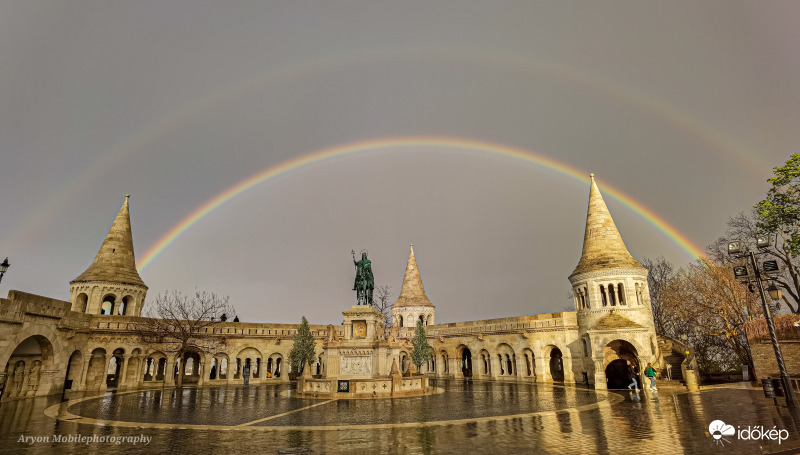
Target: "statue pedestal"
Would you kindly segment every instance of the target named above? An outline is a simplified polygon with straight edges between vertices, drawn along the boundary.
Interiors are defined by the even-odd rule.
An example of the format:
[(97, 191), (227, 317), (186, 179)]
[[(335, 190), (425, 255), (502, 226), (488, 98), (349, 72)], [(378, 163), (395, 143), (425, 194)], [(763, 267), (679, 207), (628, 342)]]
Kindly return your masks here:
[(384, 335), (383, 314), (372, 306), (356, 305), (343, 312), (344, 319), (343, 323), (344, 329), (342, 339), (328, 343), (328, 349), (326, 349), (328, 370), (327, 377), (341, 379), (368, 379), (388, 374), (386, 363), (389, 348), (383, 339)]
[[(385, 340), (383, 314), (373, 307), (356, 305), (343, 312), (344, 319), (342, 336), (338, 338), (333, 336), (334, 328), (329, 326), (330, 335), (324, 346), (326, 358), (326, 374), (324, 378), (301, 377), (298, 381), (298, 396), (365, 399), (420, 396), (436, 392), (428, 385), (428, 378), (420, 375), (409, 377), (402, 377), (397, 369), (396, 360), (392, 361), (392, 350), (389, 343)], [(394, 362), (391, 371), (387, 362)]]

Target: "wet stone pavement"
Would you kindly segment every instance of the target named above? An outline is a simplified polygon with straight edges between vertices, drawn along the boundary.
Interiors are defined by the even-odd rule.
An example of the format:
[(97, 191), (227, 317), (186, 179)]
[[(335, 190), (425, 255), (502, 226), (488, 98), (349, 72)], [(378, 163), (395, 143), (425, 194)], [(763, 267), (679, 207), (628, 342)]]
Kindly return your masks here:
[[(0, 403), (0, 453), (108, 454), (113, 453), (422, 453), (524, 453), (723, 454), (788, 453), (800, 448), (800, 416), (794, 418), (785, 407), (777, 407), (758, 390), (719, 388), (695, 394), (604, 392), (555, 385), (443, 380), (434, 382), (444, 393), (417, 398), (362, 400), (305, 399), (293, 396), (293, 384), (274, 384), (245, 387), (219, 387), (170, 389), (72, 396), (69, 402), (61, 403), (59, 396)], [(781, 430), (789, 437), (781, 441), (761, 437), (744, 441), (741, 436), (754, 427)], [(709, 424), (717, 419), (731, 425), (735, 433), (716, 440), (709, 434)], [(101, 439), (95, 442), (56, 442), (54, 435)], [(150, 438), (148, 444), (131, 440), (136, 436)]]

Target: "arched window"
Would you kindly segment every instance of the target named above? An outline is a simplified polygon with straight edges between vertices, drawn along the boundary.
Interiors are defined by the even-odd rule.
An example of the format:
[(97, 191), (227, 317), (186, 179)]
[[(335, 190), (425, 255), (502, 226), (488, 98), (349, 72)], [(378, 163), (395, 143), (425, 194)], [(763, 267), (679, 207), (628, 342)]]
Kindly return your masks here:
[(585, 308), (589, 309), (590, 307), (590, 303), (588, 291), (588, 288), (584, 287), (583, 292), (583, 294), (585, 299), (584, 304), (585, 304)]
[(608, 289), (608, 293), (609, 301), (611, 306), (616, 306), (617, 300), (616, 302), (615, 289), (613, 284), (609, 284)]
[(401, 316), (403, 315), (399, 316), (399, 327), (403, 327), (403, 316)]
[(603, 285), (601, 285), (600, 288), (601, 297), (602, 301), (602, 306), (604, 307), (608, 305), (608, 302), (606, 293), (605, 289)]
[(618, 300), (620, 305), (624, 305), (626, 304), (624, 294), (624, 288), (622, 283), (619, 283), (617, 287), (618, 291)]
[(500, 375), (504, 375), (505, 373), (504, 366), (504, 362), (502, 354), (498, 354), (500, 369)]
[(77, 297), (77, 301), (76, 310), (81, 312), (86, 313), (88, 304), (88, 298), (87, 294), (83, 293), (82, 293)]
[(116, 373), (117, 365), (117, 357), (113, 356), (109, 361), (108, 367), (107, 374), (111, 375)]
[(102, 315), (113, 315), (115, 299), (113, 295), (109, 295), (104, 297), (100, 313)]
[(425, 323), (423, 315), (419, 315), (419, 319), (418, 317), (419, 322), (420, 322), (424, 325)]
[(226, 358), (222, 358), (220, 362), (219, 375), (220, 379), (225, 379), (227, 378), (228, 368), (228, 361)]
[(639, 283), (635, 283), (635, 289), (636, 301), (637, 305), (641, 305), (641, 302), (640, 297), (641, 299), (640, 291), (640, 287)]

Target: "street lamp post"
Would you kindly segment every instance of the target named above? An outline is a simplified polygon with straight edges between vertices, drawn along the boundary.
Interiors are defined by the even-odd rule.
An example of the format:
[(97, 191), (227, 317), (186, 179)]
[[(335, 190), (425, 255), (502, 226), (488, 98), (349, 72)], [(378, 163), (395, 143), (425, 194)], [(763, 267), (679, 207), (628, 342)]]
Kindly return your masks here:
[[(741, 241), (728, 243), (728, 252), (735, 257), (740, 258), (747, 257), (753, 270), (761, 299), (764, 313), (768, 329), (778, 365), (782, 382), (787, 406), (793, 408), (797, 406), (794, 398), (792, 385), (788, 375), (775, 329), (771, 310), (767, 302), (762, 280), (762, 275), (756, 261), (755, 254), (752, 250), (744, 254), (739, 254), (744, 252)], [(764, 248), (770, 245), (770, 239), (765, 236), (760, 236), (757, 240), (757, 247)], [(773, 285), (769, 287), (770, 298), (780, 299), (780, 290)], [(749, 275), (746, 270), (742, 271), (741, 268), (734, 267), (734, 273), (737, 278), (746, 277)], [(765, 268), (770, 272), (777, 272), (777, 263), (772, 264), (773, 261), (767, 261), (772, 263), (767, 266), (765, 263)], [(743, 283), (749, 282), (749, 279)]]
[(6, 259), (1, 263), (0, 264), (0, 283), (2, 280), (2, 278), (9, 267), (10, 263), (8, 262), (8, 258), (4, 258)]

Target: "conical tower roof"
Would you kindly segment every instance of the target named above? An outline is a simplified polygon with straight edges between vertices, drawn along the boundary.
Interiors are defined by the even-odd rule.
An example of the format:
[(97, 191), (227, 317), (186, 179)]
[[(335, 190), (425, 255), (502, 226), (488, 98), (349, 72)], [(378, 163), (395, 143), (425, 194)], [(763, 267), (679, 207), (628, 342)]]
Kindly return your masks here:
[(126, 198), (92, 264), (71, 283), (80, 282), (101, 281), (130, 284), (146, 287), (136, 269), (128, 202), (129, 194)]
[(617, 268), (645, 268), (634, 259), (627, 250), (600, 192), (594, 179), (594, 174), (590, 174), (591, 182), (583, 251), (579, 263), (570, 276), (602, 269)]
[(410, 250), (407, 266), (400, 294), (393, 307), (414, 306), (434, 306), (426, 296), (415, 258), (412, 243)]

